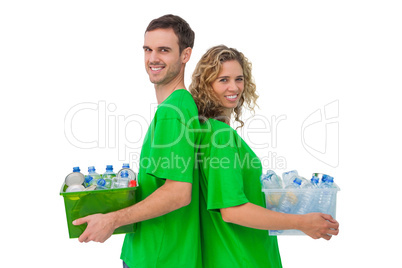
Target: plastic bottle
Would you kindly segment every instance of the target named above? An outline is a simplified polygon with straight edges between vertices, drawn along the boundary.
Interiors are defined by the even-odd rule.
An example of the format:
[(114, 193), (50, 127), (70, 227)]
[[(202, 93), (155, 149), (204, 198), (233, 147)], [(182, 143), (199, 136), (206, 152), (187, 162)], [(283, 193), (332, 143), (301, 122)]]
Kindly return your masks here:
[(113, 166), (111, 165), (107, 165), (106, 167), (106, 171), (102, 176), (102, 178), (98, 180), (97, 184), (100, 189), (110, 189), (112, 186), (112, 182), (116, 175), (113, 171)]
[(301, 185), (301, 188), (305, 190), (300, 194), (300, 200), (297, 208), (295, 213), (298, 214), (305, 214), (311, 212), (313, 212), (315, 209), (317, 197), (317, 192), (318, 191), (312, 190), (317, 188), (318, 186), (317, 185), (319, 181), (318, 177), (313, 176), (310, 181), (307, 181)]
[[(298, 197), (296, 193), (292, 191), (287, 191), (280, 199), (278, 208), (277, 209), (278, 212), (288, 213), (292, 213), (296, 208), (296, 206), (298, 202)], [(299, 178), (295, 178), (292, 183), (286, 186), (285, 189), (300, 189), (301, 182), (302, 182)], [(271, 230), (269, 231), (270, 235), (277, 235), (281, 234), (284, 230)]]
[(334, 183), (334, 178), (328, 175), (323, 175), (321, 183), (318, 187), (324, 190), (321, 190), (318, 198), (317, 205), (318, 211), (324, 213), (328, 214), (331, 208), (332, 204), (333, 198), (336, 194), (336, 191), (330, 190), (331, 189), (337, 188), (335, 184)]
[(283, 183), (285, 187), (288, 185), (290, 185), (294, 180), (297, 175), (298, 177), (298, 173), (297, 170), (291, 170), (293, 171), (284, 172), (282, 175)]
[(97, 183), (97, 180), (94, 180), (92, 176), (89, 175), (85, 177), (85, 182), (84, 184), (86, 188), (91, 187), (89, 186), (95, 185), (96, 187)]
[(93, 166), (89, 166), (88, 169), (88, 174), (89, 175), (85, 176), (85, 181), (84, 186), (87, 187), (91, 186), (92, 185), (97, 185), (97, 181), (102, 177), (97, 173), (95, 171), (95, 167)]
[[(263, 189), (275, 190), (276, 189), (283, 189), (283, 186), (281, 178), (273, 171), (269, 169), (266, 173), (261, 175), (260, 179), (262, 186)], [(269, 209), (274, 210), (278, 207), (279, 201), (281, 197), (281, 193), (273, 191), (270, 191), (265, 193), (266, 203), (266, 207)]]
[(123, 188), (128, 187), (129, 181), (129, 175), (127, 171), (128, 170), (123, 170), (119, 175), (117, 180), (113, 182), (113, 188)]
[(323, 188), (321, 186), (323, 185), (328, 178), (332, 178), (333, 181), (333, 177), (329, 176), (330, 175), (323, 174), (321, 178), (321, 180), (319, 184), (319, 188)]
[(77, 185), (83, 184), (84, 180), (84, 175), (80, 172), (80, 168), (78, 167), (73, 167), (73, 172), (66, 176), (65, 180), (65, 184), (68, 186)]
[(266, 189), (282, 189), (283, 187), (282, 181), (280, 177), (273, 171), (272, 170), (268, 170), (266, 173), (261, 175), (260, 178), (261, 183), (263, 188)]
[[(298, 194), (292, 191), (287, 191), (281, 198), (278, 208), (278, 212), (289, 213), (293, 213), (295, 210), (299, 200)], [(301, 182), (302, 182), (300, 178), (295, 178), (291, 184), (285, 187), (285, 189), (289, 190), (294, 189), (300, 189)]]
[[(137, 178), (136, 173), (132, 170), (131, 170), (129, 165), (128, 163), (124, 163), (121, 170), (118, 172), (116, 178), (114, 178), (112, 186), (112, 188), (113, 188), (134, 187), (138, 185), (137, 182)], [(124, 178), (122, 183), (118, 181), (120, 181), (122, 176), (121, 175), (123, 171), (126, 171), (128, 175), (128, 182), (126, 185), (126, 179)]]
[(116, 173), (113, 172), (113, 165), (107, 165), (106, 167), (106, 171), (102, 176), (102, 178), (107, 179), (107, 178), (112, 179), (115, 177), (116, 177)]
[(319, 178), (317, 179), (322, 179), (322, 178), (324, 174), (322, 173), (313, 173), (312, 176)]
[(319, 183), (319, 179), (318, 177), (313, 175), (311, 179), (311, 182), (314, 188), (318, 188)]

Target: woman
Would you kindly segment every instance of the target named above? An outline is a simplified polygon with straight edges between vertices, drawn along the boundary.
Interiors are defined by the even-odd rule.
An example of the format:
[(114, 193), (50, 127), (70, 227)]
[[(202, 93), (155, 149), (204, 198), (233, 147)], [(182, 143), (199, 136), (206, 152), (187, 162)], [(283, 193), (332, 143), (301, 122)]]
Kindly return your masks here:
[(319, 213), (313, 213), (302, 215), (283, 214), (266, 209), (259, 178), (262, 173), (262, 166), (260, 161), (251, 149), (230, 125), (232, 115), (241, 127), (245, 124), (239, 119), (244, 105), (252, 111), (257, 101), (256, 87), (251, 76), (251, 64), (243, 54), (234, 49), (223, 46), (217, 46), (208, 50), (199, 61), (193, 74), (190, 90), (198, 108), (203, 133), (199, 153), (200, 180), (201, 194), (200, 198), (202, 250), (204, 267), (282, 267), (276, 236), (268, 236), (267, 230), (299, 229), (313, 238), (323, 238), (329, 240), (332, 235), (337, 235), (339, 225), (331, 216)]

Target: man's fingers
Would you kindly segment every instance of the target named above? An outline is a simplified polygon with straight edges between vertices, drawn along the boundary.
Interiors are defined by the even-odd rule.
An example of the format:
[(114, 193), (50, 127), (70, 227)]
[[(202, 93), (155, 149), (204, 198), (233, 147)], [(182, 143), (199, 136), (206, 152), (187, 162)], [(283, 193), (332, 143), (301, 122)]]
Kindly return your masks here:
[[(88, 222), (88, 221), (87, 217), (85, 217), (77, 219), (72, 222), (74, 226), (75, 225), (81, 225)], [(78, 241), (82, 243), (83, 242), (89, 242), (87, 241), (88, 239), (86, 231), (86, 228), (85, 230), (78, 239)]]
[(82, 235), (81, 233), (81, 235), (78, 239), (78, 241), (82, 243), (83, 242), (87, 243), (88, 241), (87, 237), (88, 239), (86, 232), (84, 231)]
[(81, 225), (85, 223), (87, 223), (87, 217), (82, 217), (84, 218), (80, 218), (73, 221), (73, 225)]

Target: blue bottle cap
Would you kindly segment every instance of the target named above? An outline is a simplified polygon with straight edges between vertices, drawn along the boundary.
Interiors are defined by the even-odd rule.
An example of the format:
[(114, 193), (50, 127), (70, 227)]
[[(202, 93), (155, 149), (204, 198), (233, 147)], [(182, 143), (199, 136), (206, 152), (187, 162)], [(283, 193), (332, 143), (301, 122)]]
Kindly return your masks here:
[(332, 184), (334, 181), (333, 177), (329, 176), (328, 176), (325, 182), (325, 183), (329, 184), (327, 183)]
[(128, 172), (125, 170), (124, 169), (121, 173), (121, 177), (123, 178), (127, 178), (128, 176)]
[(324, 174), (322, 178), (322, 182), (325, 183), (323, 182), (328, 182), (333, 183), (333, 179), (334, 181), (333, 177), (332, 177), (328, 175)]
[(88, 183), (90, 183), (93, 179), (93, 177), (92, 176), (88, 176), (85, 178), (85, 182)]
[(293, 182), (299, 185), (301, 185), (301, 181), (302, 183), (301, 179), (297, 178), (295, 178)]
[(73, 167), (73, 172), (80, 172), (80, 168), (78, 167)]
[(319, 178), (315, 176), (314, 175), (311, 179), (312, 184), (318, 184), (319, 182)]
[(113, 171), (113, 165), (107, 165), (106, 168), (107, 171)]
[(129, 163), (123, 163), (123, 167), (121, 168), (130, 168)]
[(105, 186), (106, 182), (105, 179), (99, 179), (97, 182), (98, 185), (101, 186)]
[(88, 168), (88, 172), (94, 172), (95, 171), (95, 167), (93, 166), (89, 166)]

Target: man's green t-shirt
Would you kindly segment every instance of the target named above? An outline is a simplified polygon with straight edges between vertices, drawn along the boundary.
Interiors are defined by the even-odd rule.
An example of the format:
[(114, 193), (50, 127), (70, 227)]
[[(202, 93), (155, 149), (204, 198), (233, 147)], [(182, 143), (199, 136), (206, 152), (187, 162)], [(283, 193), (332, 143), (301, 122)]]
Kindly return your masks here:
[(262, 172), (262, 166), (260, 160), (234, 129), (222, 122), (211, 119), (200, 125), (203, 131), (200, 146), (199, 155), (201, 198), (200, 202), (203, 266), (209, 268), (228, 267), (232, 268), (241, 267), (282, 267), (277, 241), (276, 237), (269, 236), (268, 231), (250, 228), (235, 224), (223, 222), (219, 209), (244, 204), (248, 202), (265, 207), (265, 199), (262, 192), (259, 178)]
[(195, 159), (199, 142), (199, 135), (197, 131), (200, 127), (197, 108), (191, 95), (187, 90), (182, 89), (175, 91), (163, 102), (159, 105), (145, 137), (141, 152), (139, 172), (139, 188), (136, 193), (139, 201), (144, 199), (165, 183), (165, 179), (192, 183), (192, 197), (189, 205), (159, 217), (151, 219), (138, 223), (136, 233), (126, 234), (122, 249), (121, 258), (131, 268), (155, 267), (180, 268), (202, 267), (201, 262), (199, 217), (199, 180), (198, 171), (194, 168), (196, 164)]

